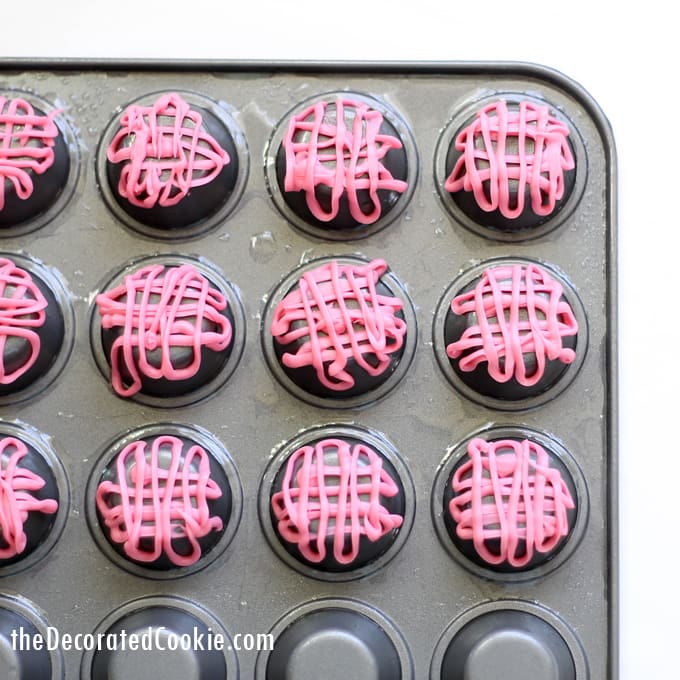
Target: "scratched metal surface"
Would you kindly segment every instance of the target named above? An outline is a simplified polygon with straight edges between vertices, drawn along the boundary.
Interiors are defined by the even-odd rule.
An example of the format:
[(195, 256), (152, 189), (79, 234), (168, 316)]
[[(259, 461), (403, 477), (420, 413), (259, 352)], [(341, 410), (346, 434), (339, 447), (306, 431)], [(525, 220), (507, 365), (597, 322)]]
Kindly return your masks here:
[[(268, 64), (73, 62), (4, 62), (0, 67), (0, 89), (31, 91), (62, 108), (76, 130), (80, 170), (73, 198), (50, 223), (32, 234), (0, 239), (0, 252), (27, 252), (60, 272), (71, 294), (76, 318), (74, 350), (62, 374), (48, 390), (21, 405), (0, 406), (0, 420), (25, 422), (49, 436), (66, 469), (71, 491), (68, 521), (59, 542), (41, 562), (26, 571), (0, 579), (0, 593), (23, 595), (43, 611), (49, 623), (64, 632), (90, 632), (114, 609), (139, 596), (178, 595), (207, 608), (231, 633), (266, 632), (292, 608), (323, 597), (356, 599), (377, 609), (391, 620), (407, 641), (417, 680), (427, 677), (436, 642), (452, 621), (475, 605), (509, 599), (536, 604), (559, 616), (580, 641), (592, 680), (616, 677), (616, 512), (615, 157), (609, 127), (594, 102), (576, 85), (549, 69), (519, 64)], [(416, 487), (416, 513), (412, 531), (401, 551), (381, 571), (357, 581), (333, 584), (305, 577), (284, 564), (268, 546), (258, 520), (258, 488), (274, 446), (305, 428), (328, 422), (356, 423), (384, 433), (406, 462)], [(431, 518), (430, 495), (437, 470), (448, 449), (479, 428), (490, 424), (521, 425), (553, 433), (576, 459), (585, 476), (591, 509), (582, 541), (570, 558), (550, 575), (525, 583), (497, 583), (479, 578), (460, 567), (439, 543)], [(227, 552), (202, 571), (174, 581), (147, 580), (121, 570), (98, 549), (86, 524), (84, 495), (89, 475), (104, 445), (127, 430), (160, 421), (195, 424), (218, 436), (231, 454), (243, 484), (244, 514)], [(164, 410), (116, 398), (98, 370), (90, 348), (88, 322), (93, 296), (104, 275), (131, 259), (155, 253), (195, 254), (213, 261), (240, 290), (247, 322), (244, 354), (226, 386), (206, 401), (187, 407)], [(404, 380), (384, 400), (357, 410), (320, 409), (295, 399), (269, 374), (258, 339), (265, 299), (276, 283), (300, 262), (314, 257), (355, 254), (384, 258), (406, 286), (417, 310), (419, 335), (414, 360)], [(500, 412), (472, 403), (454, 391), (439, 368), (432, 349), (432, 321), (441, 295), (459, 271), (489, 257), (520, 256), (547, 261), (566, 273), (583, 302), (589, 325), (589, 345), (584, 365), (568, 389), (551, 402), (529, 411)], [(387, 228), (358, 242), (318, 241), (290, 226), (274, 206), (265, 185), (264, 150), (273, 127), (300, 99), (340, 88), (376, 95), (400, 112), (413, 134), (420, 162), (417, 184), (407, 209)], [(232, 213), (212, 231), (188, 241), (171, 242), (143, 237), (124, 227), (106, 206), (96, 185), (95, 156), (99, 139), (117, 108), (144, 94), (163, 90), (189, 90), (226, 102), (248, 141), (250, 168), (242, 197)], [(436, 144), (443, 128), (463, 105), (495, 91), (525, 92), (545, 99), (565, 112), (582, 136), (587, 159), (587, 181), (581, 200), (564, 225), (539, 239), (518, 243), (493, 242), (459, 227), (444, 210), (436, 194), (433, 169)], [(80, 677), (81, 652), (64, 653), (65, 678)], [(240, 678), (253, 678), (256, 653), (239, 652)]]

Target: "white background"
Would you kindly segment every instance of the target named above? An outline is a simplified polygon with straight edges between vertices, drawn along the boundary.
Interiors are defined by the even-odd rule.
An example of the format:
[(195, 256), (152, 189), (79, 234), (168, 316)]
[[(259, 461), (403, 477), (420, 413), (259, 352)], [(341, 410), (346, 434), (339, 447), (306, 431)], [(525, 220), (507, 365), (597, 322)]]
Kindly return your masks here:
[(680, 258), (678, 247), (680, 182), (679, 25), (671, 4), (655, 0), (638, 3), (580, 0), (524, 3), (516, 0), (456, 1), (417, 0), (407, 6), (394, 2), (298, 0), (295, 4), (249, 0), (212, 2), (201, 0), (120, 0), (104, 3), (94, 0), (62, 0), (23, 2), (3, 0), (0, 15), (0, 57), (100, 57), (222, 59), (515, 60), (539, 63), (558, 69), (582, 85), (598, 102), (613, 126), (619, 159), (620, 385), (620, 527), (621, 680), (669, 680), (680, 677), (677, 660), (680, 565), (677, 546), (680, 541), (680, 449), (674, 423), (680, 423), (678, 385), (680, 296), (676, 295)]

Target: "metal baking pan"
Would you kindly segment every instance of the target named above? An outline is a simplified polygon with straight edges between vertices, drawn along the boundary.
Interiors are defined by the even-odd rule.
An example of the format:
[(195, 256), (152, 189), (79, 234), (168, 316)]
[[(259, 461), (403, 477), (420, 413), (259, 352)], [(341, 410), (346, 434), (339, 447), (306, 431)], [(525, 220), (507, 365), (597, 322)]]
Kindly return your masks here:
[[(35, 382), (0, 392), (2, 438), (21, 438), (51, 468), (58, 507), (30, 555), (0, 563), (0, 676), (22, 678), (249, 678), (484, 679), (616, 680), (617, 676), (617, 505), (616, 160), (612, 130), (597, 104), (580, 86), (550, 68), (524, 63), (373, 63), (6, 60), (0, 62), (0, 96), (24, 98), (58, 126), (69, 159), (58, 194), (32, 216), (0, 227), (0, 255), (45, 278), (63, 312), (63, 342), (53, 348), (56, 360)], [(101, 298), (141, 263), (170, 265), (192, 261), (229, 301), (232, 353), (191, 397), (159, 381), (135, 382), (135, 359), (121, 368), (127, 394), (111, 385), (106, 354), (114, 342), (101, 330)], [(396, 370), (390, 353), (388, 376), (374, 392), (337, 397), (334, 373), (326, 375), (327, 386), (312, 394), (284, 369), (270, 331), (279, 306), (304, 274), (327, 262), (342, 263), (367, 280), (384, 259), (387, 277), (371, 302), (402, 299), (390, 312), (394, 328), (408, 327)], [(527, 278), (535, 265), (562, 284), (559, 304), (572, 306), (579, 339), (565, 350), (571, 364), (550, 383), (527, 389), (516, 383), (500, 395), (454, 363), (450, 349), (461, 331), (450, 309), (454, 297), (471, 293), (484, 276), (491, 287), (513, 275), (494, 280), (488, 267), (504, 267)], [(193, 207), (211, 214), (166, 227), (169, 208), (151, 218), (116, 199), (117, 176), (108, 155), (127, 105), (149, 106), (171, 92), (230, 134), (228, 191), (213, 205), (209, 191)], [(521, 566), (525, 535), (500, 565), (485, 561), (470, 538), (458, 540), (446, 508), (455, 506), (470, 520), (470, 505), (450, 496), (454, 477), (464, 484), (471, 443), (502, 441), (535, 441), (550, 453), (548, 467), (572, 481), (568, 489), (553, 484), (552, 510), (564, 492), (569, 537)], [(230, 502), (211, 506), (220, 540), (199, 544), (200, 559), (160, 556), (131, 563), (119, 543), (108, 541), (105, 518), (120, 522), (122, 490), (113, 460), (125, 445), (171, 436), (180, 448), (197, 443), (209, 452), (211, 481), (196, 477), (209, 497), (217, 485)], [(489, 106), (493, 120), (515, 115), (524, 101), (530, 112), (548, 107), (553, 127), (567, 126), (573, 165), (558, 210), (545, 216), (483, 216), (470, 202), (473, 190), (444, 189), (460, 156), (480, 150), (486, 129), (475, 113)], [(317, 217), (283, 186), (283, 143), (291, 116), (310, 122), (309, 106), (330, 101), (335, 113), (321, 121), (338, 126), (338, 102), (379, 112), (381, 142), (396, 147), (374, 162), (383, 174), (375, 218), (356, 221), (356, 213)], [(329, 540), (303, 545), (293, 514), (300, 489), (280, 472), (293, 453), (308, 445), (332, 473), (333, 499), (350, 502), (334, 485), (345, 449), (337, 445), (327, 459), (320, 443), (340, 436), (352, 451), (369, 444), (382, 470), (381, 536), (398, 536), (376, 549), (360, 522), (356, 547), (341, 536), (331, 557)], [(228, 641), (221, 649), (113, 651), (82, 646), (88, 634), (124, 632), (156, 633), (158, 639), (200, 633)], [(55, 650), (16, 650), (11, 637), (15, 630), (62, 637)], [(532, 156), (543, 142), (510, 136), (507, 157)], [(202, 136), (203, 176), (224, 164)], [(308, 126), (294, 141), (311, 153), (323, 153)], [(464, 152), (453, 147), (465, 127), (471, 140), (477, 123), (477, 141)], [(9, 187), (10, 159), (9, 142), (0, 151), (0, 171)], [(283, 548), (276, 522), (293, 524), (293, 536)], [(160, 540), (161, 528), (138, 540), (141, 551)], [(495, 474), (502, 480), (509, 454), (505, 445)], [(122, 299), (110, 293), (113, 324)], [(346, 378), (351, 383), (360, 371), (356, 357)], [(332, 508), (329, 535), (342, 523)], [(482, 502), (482, 512), (501, 501), (494, 495)], [(0, 136), (13, 125), (0, 113)], [(368, 491), (359, 489), (354, 501), (366, 504)], [(479, 539), (493, 553), (499, 541)], [(480, 321), (479, 306), (465, 323)], [(114, 499), (104, 511), (99, 499)]]

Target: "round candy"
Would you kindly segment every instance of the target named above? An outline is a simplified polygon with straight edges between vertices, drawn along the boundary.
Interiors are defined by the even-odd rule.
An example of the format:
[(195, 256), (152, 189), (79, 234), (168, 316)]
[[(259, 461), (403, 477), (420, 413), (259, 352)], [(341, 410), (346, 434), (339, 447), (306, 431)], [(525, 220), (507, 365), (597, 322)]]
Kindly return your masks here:
[(583, 308), (573, 288), (559, 273), (543, 264), (518, 258), (493, 260), (479, 265), (464, 273), (453, 282), (442, 298), (436, 317), (434, 335), (436, 356), (447, 377), (457, 389), (474, 401), (495, 408), (514, 410), (531, 407), (552, 399), (574, 379), (584, 359), (587, 345), (587, 325)]
[(57, 212), (70, 195), (71, 174), (74, 169), (69, 150), (70, 138), (69, 132), (58, 118), (60, 112), (56, 110), (44, 111), (48, 104), (28, 95), (0, 94), (0, 235), (5, 235), (30, 231), (43, 225)]
[(68, 483), (64, 469), (57, 455), (49, 445), (44, 436), (26, 425), (7, 422), (1, 422), (0, 427), (0, 575), (9, 575), (31, 567), (45, 557), (58, 541), (67, 518), (69, 505)]
[(328, 425), (303, 432), (285, 445), (273, 459), (265, 475), (260, 492), (260, 512), (262, 524), (271, 545), (284, 561), (307, 575), (326, 580), (343, 580), (360, 577), (381, 567), (396, 554), (408, 536), (414, 509), (413, 488), (407, 469), (397, 453), (381, 435), (357, 426)]
[(436, 179), (442, 201), (454, 218), (473, 231), (496, 240), (517, 240), (539, 237), (561, 224), (579, 199), (584, 186), (587, 165), (583, 145), (571, 123), (542, 100), (515, 94), (508, 94), (488, 99), (478, 104), (476, 110), (464, 109), (451, 120), (441, 136), (436, 156)]
[(199, 570), (218, 557), (229, 544), (238, 524), (241, 508), (240, 483), (231, 459), (218, 441), (199, 429), (167, 425), (158, 425), (130, 433), (108, 447), (92, 474), (88, 487), (88, 517), (93, 535), (104, 552), (121, 567), (131, 572), (153, 578), (176, 578)]
[(268, 149), (267, 178), (274, 201), (285, 216), (303, 231), (326, 238), (337, 239), (359, 238), (375, 232), (393, 220), (409, 200), (417, 173), (414, 143), (408, 130), (397, 114), (373, 97), (338, 91), (305, 101), (284, 118), (274, 132)]
[(100, 184), (105, 198), (116, 214), (132, 228), (155, 237), (168, 238), (191, 236), (205, 231), (218, 223), (231, 211), (244, 183), (247, 170), (245, 143), (230, 115), (212, 101), (190, 93), (170, 92), (143, 98), (127, 106), (119, 117), (111, 122), (102, 140), (99, 153)]
[(432, 513), (440, 540), (452, 557), (472, 572), (485, 578), (503, 581), (520, 581), (545, 575), (565, 562), (577, 547), (584, 531), (588, 514), (588, 496), (583, 474), (567, 450), (552, 436), (528, 428), (494, 427), (469, 437), (450, 451), (440, 467), (433, 490)]
[(388, 270), (387, 263), (382, 260), (367, 261), (356, 258), (324, 258), (307, 264), (290, 274), (270, 297), (264, 317), (263, 344), (266, 358), (274, 374), (292, 393), (311, 404), (347, 408), (374, 401), (388, 393), (405, 374), (412, 358), (417, 336), (415, 313), (401, 284)]
[(25, 399), (40, 393), (55, 379), (68, 359), (72, 342), (73, 318), (66, 291), (59, 277), (40, 263), (25, 256), (16, 254), (0, 254), (0, 400), (8, 403)]
[(235, 290), (219, 273), (203, 261), (171, 256), (157, 256), (130, 264), (103, 286), (104, 290), (96, 296), (96, 309), (93, 313), (91, 331), (93, 350), (103, 373), (110, 374), (112, 388), (119, 397), (131, 398), (161, 406), (171, 406), (192, 403), (211, 394), (225, 382), (234, 370), (242, 349), (245, 325), (241, 307)]

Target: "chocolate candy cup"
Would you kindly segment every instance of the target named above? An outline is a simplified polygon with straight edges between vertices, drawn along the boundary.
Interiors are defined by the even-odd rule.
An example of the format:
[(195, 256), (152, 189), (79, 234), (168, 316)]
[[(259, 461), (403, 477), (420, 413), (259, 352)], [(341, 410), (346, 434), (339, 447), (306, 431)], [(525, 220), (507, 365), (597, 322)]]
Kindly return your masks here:
[[(64, 318), (55, 294), (39, 274), (35, 267), (31, 267), (34, 271), (30, 272), (32, 280), (46, 302), (44, 323), (34, 331), (40, 341), (40, 352), (30, 369), (18, 378), (7, 384), (0, 384), (0, 397), (22, 392), (37, 380), (47, 373), (50, 367), (58, 356), (64, 342)], [(23, 338), (9, 336), (3, 350), (3, 362), (7, 373), (13, 372), (25, 363), (30, 353), (30, 348)], [(15, 256), (11, 256), (11, 260), (20, 267), (24, 263)]]
[[(450, 450), (440, 466), (432, 490), (431, 509), (436, 531), (443, 546), (458, 563), (478, 576), (495, 581), (518, 582), (545, 576), (567, 561), (578, 547), (588, 521), (589, 501), (586, 484), (582, 471), (565, 447), (553, 436), (527, 427), (495, 426), (471, 434)], [(475, 492), (470, 484), (461, 489), (461, 497), (470, 494), (470, 501), (457, 507), (468, 531), (486, 533), (479, 550), (473, 538), (460, 537), (451, 509), (451, 501), (457, 496), (452, 487), (452, 480), (458, 469), (470, 463), (469, 447), (477, 438), (489, 443), (489, 453), (494, 450), (493, 459), (471, 468), (463, 478), (471, 483), (478, 473), (486, 488), (478, 487)], [(535, 470), (522, 477), (522, 491), (516, 493), (514, 510), (510, 510), (510, 480), (517, 477), (499, 471), (504, 454), (517, 455), (514, 451), (494, 448), (496, 442), (508, 442), (527, 443), (535, 450), (539, 447), (547, 454), (547, 461), (537, 462), (541, 474)], [(510, 533), (504, 534), (493, 520), (493, 511), (482, 515), (482, 526), (475, 523), (471, 504), (483, 506), (489, 502), (501, 518), (503, 514), (505, 531), (514, 518), (517, 523), (520, 536), (516, 547), (512, 547)], [(533, 496), (534, 484), (539, 484), (545, 497), (543, 504), (537, 507)], [(532, 542), (529, 546), (521, 534), (529, 522), (533, 522)], [(535, 524), (539, 521), (539, 513), (543, 513), (543, 534), (540, 538)], [(568, 530), (563, 534), (559, 533), (562, 510)], [(491, 484), (491, 467), (497, 476), (496, 485)], [(525, 492), (527, 485), (532, 491)], [(543, 547), (555, 542), (550, 548)]]
[[(26, 199), (20, 198), (12, 189), (10, 184), (5, 180), (4, 206), (0, 212), (0, 229), (16, 227), (37, 218), (48, 210), (55, 202), (67, 184), (70, 166), (69, 150), (61, 132), (54, 139), (53, 151), (54, 155), (54, 162), (45, 172), (39, 175), (31, 172), (34, 188), (30, 197)], [(45, 116), (44, 112), (39, 109), (35, 108), (33, 113), (37, 116)]]
[[(271, 460), (261, 483), (259, 499), (260, 522), (266, 537), (272, 548), (283, 561), (304, 575), (326, 581), (345, 581), (363, 577), (385, 566), (399, 551), (407, 539), (411, 529), (415, 510), (415, 497), (413, 483), (408, 470), (398, 453), (382, 434), (353, 425), (329, 424), (304, 431), (285, 444)], [(347, 505), (344, 533), (338, 534), (336, 523), (339, 518), (333, 508)], [(358, 460), (356, 476), (349, 474), (340, 482), (340, 468), (348, 469), (353, 459)], [(322, 537), (314, 533), (319, 522), (327, 522), (326, 534)], [(301, 450), (315, 449), (314, 458), (306, 460)], [(319, 472), (318, 456), (323, 456), (322, 479), (313, 476)], [(303, 490), (299, 484), (300, 478), (310, 480), (310, 488)], [(339, 449), (345, 445), (343, 464), (339, 465)], [(370, 516), (371, 529), (376, 533), (370, 538), (366, 514)], [(303, 519), (298, 514), (304, 506), (309, 514)], [(330, 505), (322, 510), (321, 493)], [(346, 497), (341, 497), (339, 489), (346, 483)], [(381, 523), (380, 530), (376, 531), (377, 516)], [(308, 527), (308, 536), (301, 536), (306, 531), (301, 526)], [(357, 530), (360, 534), (358, 541), (354, 540)], [(375, 473), (379, 464), (380, 474)]]
[[(74, 318), (68, 292), (59, 274), (39, 261), (23, 254), (13, 253), (0, 253), (0, 265), (3, 288), (2, 306), (4, 314), (12, 315), (10, 321), (5, 320), (5, 327), (2, 334), (4, 340), (2, 353), (3, 371), (3, 380), (0, 384), (0, 405), (20, 402), (41, 394), (58, 377), (69, 358), (73, 344)], [(36, 308), (22, 315), (20, 309), (14, 310), (16, 292), (21, 287), (25, 288), (21, 299), (24, 304)], [(27, 337), (32, 337), (39, 348), (37, 354), (33, 355), (32, 343)], [(8, 377), (14, 372), (18, 376), (10, 381)], [(38, 319), (43, 315), (42, 323), (38, 326)], [(21, 371), (28, 363), (28, 369)], [(29, 276), (28, 280), (20, 277)]]
[[(418, 166), (415, 144), (409, 129), (396, 112), (371, 96), (345, 91), (320, 94), (304, 101), (286, 114), (274, 130), (266, 151), (266, 177), (270, 193), (278, 209), (293, 225), (309, 235), (332, 240), (351, 240), (365, 237), (380, 230), (397, 218), (409, 201), (417, 178)], [(355, 135), (354, 123), (359, 107), (366, 106), (369, 115), (379, 114), (382, 118), (375, 141), (368, 142), (376, 147), (375, 153), (366, 152), (357, 158), (357, 165), (365, 167), (356, 177), (344, 178), (342, 194), (336, 194), (336, 179), (330, 180), (339, 164), (343, 163), (347, 174), (352, 161), (347, 157), (339, 160), (330, 156), (335, 153), (343, 134), (336, 129), (338, 105), (343, 107), (344, 126), (348, 135)], [(286, 190), (286, 176), (294, 164), (284, 144), (292, 119), (308, 111), (306, 117), (299, 122), (291, 141), (300, 148), (318, 143), (319, 148), (301, 152), (301, 156), (316, 163), (314, 171), (297, 169), (296, 177), (313, 175), (317, 181), (312, 192), (306, 189)], [(376, 183), (369, 191), (368, 185), (357, 188), (350, 203), (348, 183), (369, 182)], [(365, 168), (374, 157), (378, 159), (380, 171), (370, 174)], [(345, 154), (350, 154), (347, 141), (339, 144)], [(311, 208), (310, 201), (318, 203), (317, 216)], [(361, 134), (365, 135), (367, 122), (363, 121)], [(314, 108), (323, 107), (323, 114)]]
[[(125, 167), (132, 164), (131, 159), (113, 163), (107, 156), (110, 145), (121, 129), (121, 113), (117, 114), (110, 122), (100, 142), (97, 160), (97, 171), (101, 192), (111, 211), (129, 227), (148, 236), (164, 239), (178, 239), (199, 236), (223, 221), (234, 208), (242, 192), (248, 172), (247, 147), (244, 136), (227, 110), (209, 99), (191, 92), (162, 92), (147, 95), (130, 103), (128, 107), (137, 106), (148, 107), (165, 97), (177, 97), (190, 106), (189, 114), (198, 113), (201, 117), (201, 127), (199, 133), (207, 135), (210, 143), (200, 139), (195, 143), (189, 136), (194, 134), (193, 121), (185, 126), (177, 146), (187, 146), (179, 151), (156, 151), (161, 155), (157, 162), (165, 165), (160, 177), (162, 181), (169, 181), (170, 172), (180, 172), (175, 190), (179, 192), (179, 185), (189, 181), (191, 186), (183, 197), (173, 205), (164, 205), (158, 200), (149, 206), (136, 204), (149, 196), (144, 193), (133, 201), (120, 193), (119, 184)], [(229, 156), (216, 176), (205, 184), (200, 180), (212, 170), (206, 169), (215, 150), (210, 147), (214, 144)], [(173, 169), (172, 163), (193, 153), (197, 154), (199, 167), (193, 170), (190, 177), (186, 177), (187, 168)], [(148, 147), (158, 148), (167, 143), (175, 125), (170, 116), (160, 113), (159, 124), (166, 122), (168, 128), (162, 140), (149, 140)], [(135, 136), (132, 132), (118, 147), (124, 149), (135, 143)], [(145, 178), (141, 175), (139, 183), (143, 184)], [(146, 172), (156, 171), (151, 166)], [(136, 163), (145, 160), (135, 158)]]
[[(584, 308), (574, 288), (564, 275), (548, 264), (523, 258), (495, 258), (481, 263), (464, 272), (451, 283), (440, 300), (433, 326), (433, 343), (436, 357), (445, 376), (458, 391), (474, 402), (497, 410), (522, 410), (542, 405), (553, 399), (575, 379), (584, 360), (588, 344), (588, 325)], [(459, 314), (452, 310), (453, 300), (461, 300)], [(510, 358), (514, 362), (512, 371), (507, 369)], [(453, 348), (457, 348), (454, 357), (449, 353)], [(521, 272), (519, 283), (515, 272)], [(558, 286), (562, 293), (557, 296)], [(476, 356), (475, 365), (470, 363)]]
[[(504, 241), (521, 241), (542, 236), (563, 224), (578, 203), (583, 192), (587, 174), (587, 160), (582, 140), (570, 120), (540, 99), (519, 93), (500, 93), (459, 110), (444, 130), (439, 140), (435, 158), (436, 183), (443, 205), (455, 220), (470, 230), (489, 239)], [(448, 185), (454, 176), (460, 186), (453, 190)], [(514, 116), (527, 123), (524, 127), (515, 121), (507, 123)], [(536, 179), (534, 162), (540, 167), (540, 180)], [(464, 150), (455, 147), (457, 139), (465, 146)], [(498, 144), (503, 144), (504, 153), (499, 155)], [(520, 149), (520, 138), (525, 145)], [(478, 122), (481, 115), (485, 122)]]
[[(385, 337), (390, 362), (377, 374), (372, 373), (359, 363), (355, 355), (356, 350), (361, 351), (361, 359), (375, 368), (380, 364), (377, 354), (368, 344), (371, 333), (369, 316), (353, 321), (350, 332), (345, 317), (339, 318), (332, 341), (326, 349), (326, 353), (333, 353), (333, 359), (316, 360), (312, 335), (320, 340), (328, 338), (328, 328), (321, 325), (324, 320), (322, 306), (329, 313), (337, 309), (339, 300), (327, 296), (322, 300), (308, 300), (310, 311), (306, 316), (292, 321), (281, 335), (273, 336), (272, 325), (280, 306), (285, 305), (286, 297), (300, 290), (300, 281), (305, 275), (323, 271), (336, 265), (340, 268), (365, 268), (367, 281), (380, 267), (378, 259), (370, 263), (357, 257), (326, 257), (308, 262), (294, 270), (280, 282), (267, 301), (263, 316), (261, 331), (262, 346), (268, 366), (279, 382), (295, 396), (310, 404), (330, 408), (353, 408), (374, 402), (388, 394), (406, 374), (411, 363), (417, 340), (417, 327), (415, 311), (403, 285), (389, 269), (384, 270), (375, 283), (376, 295), (399, 299), (402, 308), (393, 313), (394, 335)], [(340, 364), (354, 384), (338, 387), (340, 379), (331, 373), (331, 363)], [(295, 355), (305, 353), (309, 360), (296, 366), (284, 365), (284, 354)], [(392, 311), (386, 303), (384, 312), (377, 303), (364, 301), (367, 315), (379, 309), (380, 313), (391, 315)], [(348, 310), (357, 308), (359, 301), (351, 295), (343, 294), (342, 302)], [(299, 333), (311, 328), (312, 333), (302, 333), (298, 339), (288, 342), (278, 339), (292, 333)], [(364, 340), (355, 339), (352, 345), (351, 334), (362, 333), (362, 328), (367, 329)], [(322, 285), (331, 286), (330, 273), (323, 274)], [(404, 335), (397, 338), (396, 325), (404, 325)], [(366, 298), (371, 297), (365, 285), (360, 292)], [(320, 371), (332, 386), (323, 383), (319, 376)], [(398, 342), (403, 344), (392, 351)]]
[[(0, 178), (4, 185), (0, 215), (0, 237), (18, 236), (34, 231), (48, 224), (61, 212), (72, 195), (79, 172), (78, 146), (75, 134), (61, 113), (50, 116), (52, 129), (56, 128), (56, 136), (50, 136), (45, 125), (37, 120), (56, 108), (52, 105), (34, 94), (14, 90), (0, 92), (0, 98), (5, 98), (8, 102), (19, 100), (32, 107), (32, 115), (26, 111), (20, 116), (7, 116), (7, 104), (0, 108), (0, 127), (5, 135), (3, 143), (16, 152), (20, 138), (26, 148), (39, 148), (49, 140), (51, 144), (52, 160), (48, 167), (44, 167), (45, 159), (21, 162), (14, 167), (32, 184), (29, 195), (23, 198), (19, 196), (13, 183), (3, 174)], [(20, 156), (9, 155), (11, 161), (23, 161)], [(28, 126), (20, 122), (24, 117), (32, 121)], [(26, 183), (21, 176), (17, 180), (22, 184)]]
[[(28, 513), (21, 528), (26, 540), (24, 549), (13, 555), (0, 558), (0, 576), (6, 576), (30, 568), (44, 558), (59, 540), (69, 512), (69, 485), (63, 465), (45, 436), (27, 425), (0, 421), (0, 439), (2, 446), (0, 464), (3, 470), (3, 525), (14, 531), (15, 514)], [(0, 547), (6, 551), (9, 546), (0, 529)], [(5, 473), (11, 463), (13, 470), (12, 478), (5, 477)], [(20, 447), (24, 447), (25, 455), (17, 457)], [(13, 483), (18, 477), (22, 481), (15, 489)], [(17, 494), (9, 501), (13, 490)], [(38, 481), (43, 485), (36, 489)]]
[[(86, 492), (86, 508), (89, 527), (96, 542), (104, 554), (121, 568), (138, 576), (162, 580), (180, 578), (199, 571), (220, 557), (231, 542), (238, 528), (242, 509), (242, 490), (237, 471), (229, 454), (215, 437), (200, 428), (160, 423), (133, 430), (110, 444), (100, 458), (89, 479)], [(156, 556), (156, 533), (152, 536), (134, 533), (134, 520), (145, 514), (145, 525), (155, 521), (159, 531), (170, 531), (159, 508), (168, 493), (174, 493), (174, 512), (169, 520), (173, 531), (169, 549), (163, 543)], [(152, 474), (152, 448), (158, 447), (158, 499), (152, 496), (153, 486), (149, 480), (135, 484), (130, 481), (132, 468), (137, 465), (137, 444), (144, 443), (144, 459), (147, 473)], [(119, 466), (121, 452), (126, 452), (125, 464), (126, 484), (125, 501), (129, 506), (124, 524), (118, 514), (121, 508), (123, 491)], [(202, 486), (199, 472), (201, 463), (207, 461), (210, 475)], [(177, 500), (189, 494), (192, 504), (189, 509), (180, 507)], [(203, 453), (188, 459), (189, 452), (199, 446)], [(175, 475), (165, 474), (171, 469), (176, 469)], [(114, 530), (122, 535), (118, 539), (114, 535)], [(185, 474), (190, 481), (185, 483)]]
[[(113, 388), (119, 396), (150, 405), (169, 408), (191, 404), (211, 396), (225, 384), (236, 368), (242, 354), (245, 335), (245, 318), (237, 290), (216, 268), (202, 259), (172, 255), (157, 255), (130, 262), (100, 285), (101, 293), (91, 311), (90, 338), (93, 353), (101, 373), (111, 379)], [(194, 316), (180, 316), (172, 306), (187, 281), (187, 292), (179, 301), (183, 307), (195, 306), (202, 293), (201, 287), (205, 279), (209, 285), (208, 296), (219, 295), (227, 305), (219, 310), (206, 296), (200, 328)], [(140, 270), (161, 266), (162, 274), (153, 273), (155, 291), (146, 298), (144, 278), (138, 278), (134, 284), (135, 302), (129, 305), (123, 286), (141, 275)], [(150, 368), (140, 366), (139, 333), (144, 322), (154, 324), (147, 332), (155, 336), (155, 348), (144, 342), (144, 361)], [(180, 272), (182, 267), (191, 268), (192, 274), (180, 277), (172, 290), (165, 288), (166, 276), (171, 271)], [(197, 348), (187, 329), (188, 323), (194, 326), (190, 332), (212, 337)], [(121, 346), (116, 366), (120, 374), (114, 378), (112, 363), (112, 348)], [(168, 328), (151, 320), (150, 307), (168, 323)], [(173, 342), (170, 321), (176, 335), (183, 335), (191, 341), (183, 343)], [(125, 352), (126, 342), (132, 343), (132, 368)], [(115, 322), (108, 328), (104, 328), (102, 311)], [(160, 308), (160, 290), (166, 294), (165, 309)], [(147, 315), (137, 314), (143, 304), (147, 305)], [(196, 365), (191, 375), (183, 374), (195, 361)], [(130, 325), (134, 330), (127, 342), (126, 334)], [(228, 336), (226, 347), (217, 336)], [(125, 324), (119, 320), (122, 314), (127, 314)], [(162, 345), (167, 341), (170, 357)]]

